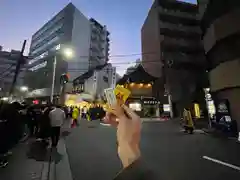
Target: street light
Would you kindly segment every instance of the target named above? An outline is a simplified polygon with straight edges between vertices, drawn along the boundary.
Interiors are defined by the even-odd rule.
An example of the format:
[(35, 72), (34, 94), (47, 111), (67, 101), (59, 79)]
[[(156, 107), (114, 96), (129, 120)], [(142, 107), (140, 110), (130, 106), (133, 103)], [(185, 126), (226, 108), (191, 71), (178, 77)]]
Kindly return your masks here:
[(10, 99), (7, 97), (2, 97), (1, 99), (4, 101), (8, 101)]
[(73, 57), (73, 50), (69, 48), (67, 48), (63, 50), (63, 54), (66, 56), (64, 57), (71, 58)]
[[(55, 83), (56, 70), (57, 62), (57, 54), (54, 56), (53, 69), (52, 83), (51, 92), (50, 100), (53, 104), (54, 89)], [(62, 49), (62, 52), (60, 48), (57, 48), (55, 49), (61, 51), (61, 54), (68, 59), (72, 58), (74, 55), (74, 53), (72, 49), (70, 48), (68, 48)]]
[(28, 87), (27, 86), (24, 86), (20, 87), (20, 89), (23, 93), (24, 92), (28, 91)]

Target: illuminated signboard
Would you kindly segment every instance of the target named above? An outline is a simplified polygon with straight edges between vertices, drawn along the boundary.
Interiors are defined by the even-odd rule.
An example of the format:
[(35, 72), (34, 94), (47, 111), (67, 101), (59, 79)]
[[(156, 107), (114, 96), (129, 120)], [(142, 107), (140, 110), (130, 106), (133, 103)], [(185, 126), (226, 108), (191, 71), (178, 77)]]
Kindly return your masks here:
[(147, 104), (152, 105), (160, 104), (160, 101), (154, 100), (147, 100), (143, 101), (143, 104)]
[(148, 105), (155, 105), (160, 104), (160, 101), (152, 97), (146, 98), (148, 97), (141, 97), (141, 100), (143, 104)]

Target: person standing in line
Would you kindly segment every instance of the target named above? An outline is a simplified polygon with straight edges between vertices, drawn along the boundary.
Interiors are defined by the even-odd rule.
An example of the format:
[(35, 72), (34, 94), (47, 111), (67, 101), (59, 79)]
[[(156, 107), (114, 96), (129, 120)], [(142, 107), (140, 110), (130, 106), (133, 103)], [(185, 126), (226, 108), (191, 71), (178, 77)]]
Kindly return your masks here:
[(60, 131), (61, 127), (63, 124), (66, 117), (65, 116), (65, 112), (60, 108), (62, 107), (58, 105), (51, 111), (50, 111), (49, 115), (51, 126), (51, 133), (52, 147), (56, 147), (58, 143), (60, 135)]
[(88, 110), (86, 106), (84, 106), (82, 112), (82, 117), (83, 119), (87, 119), (87, 114)]

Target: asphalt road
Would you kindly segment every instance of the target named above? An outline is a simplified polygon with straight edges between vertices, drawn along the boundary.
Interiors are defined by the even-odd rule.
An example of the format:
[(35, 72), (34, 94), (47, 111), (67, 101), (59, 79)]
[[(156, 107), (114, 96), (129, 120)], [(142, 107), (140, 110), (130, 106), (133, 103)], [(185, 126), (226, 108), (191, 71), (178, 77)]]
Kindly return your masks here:
[[(143, 157), (151, 169), (155, 172), (159, 179), (170, 180), (202, 180), (206, 179), (211, 180), (240, 180), (240, 171), (202, 158), (205, 156), (212, 158), (240, 167), (240, 145), (232, 141), (215, 138), (211, 136), (198, 133), (191, 135), (187, 135), (181, 132), (179, 126), (175, 123), (170, 121), (166, 122), (156, 122), (144, 123), (143, 127), (141, 147)], [(113, 128), (99, 125), (89, 125), (85, 123), (82, 123), (79, 128), (74, 129), (70, 135), (66, 139), (67, 152), (68, 152), (71, 169), (74, 180), (84, 180), (103, 179), (108, 180), (112, 179), (121, 168), (121, 164), (116, 153), (116, 142), (115, 131)]]

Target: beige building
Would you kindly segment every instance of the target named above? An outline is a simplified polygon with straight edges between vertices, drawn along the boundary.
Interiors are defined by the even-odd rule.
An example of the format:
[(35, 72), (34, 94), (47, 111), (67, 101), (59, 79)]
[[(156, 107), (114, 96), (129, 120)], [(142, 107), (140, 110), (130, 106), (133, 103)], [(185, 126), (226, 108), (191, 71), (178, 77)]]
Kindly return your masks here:
[(163, 99), (167, 94), (170, 95), (173, 103), (173, 107), (176, 117), (180, 115), (184, 107), (191, 106), (193, 101), (196, 101), (204, 106), (205, 106), (204, 98), (202, 89), (207, 85), (206, 64), (203, 46), (201, 40), (201, 35), (200, 22), (198, 16), (198, 5), (179, 1), (165, 0), (155, 0), (142, 27), (141, 33), (142, 39), (142, 64), (146, 72), (153, 76), (158, 78), (158, 80), (153, 88), (156, 98)]
[(209, 75), (210, 87), (212, 95), (215, 100), (227, 99), (230, 105), (230, 111), (233, 119), (238, 121), (238, 126), (240, 129), (240, 109), (239, 111), (240, 103), (240, 41), (240, 1), (232, 0), (224, 1), (226, 0), (198, 0), (200, 11), (201, 16), (202, 14), (202, 21), (201, 25), (203, 32), (203, 42), (207, 60), (209, 65)]

